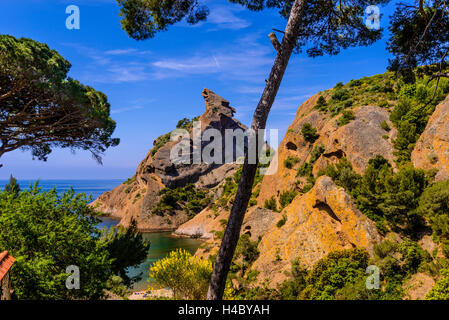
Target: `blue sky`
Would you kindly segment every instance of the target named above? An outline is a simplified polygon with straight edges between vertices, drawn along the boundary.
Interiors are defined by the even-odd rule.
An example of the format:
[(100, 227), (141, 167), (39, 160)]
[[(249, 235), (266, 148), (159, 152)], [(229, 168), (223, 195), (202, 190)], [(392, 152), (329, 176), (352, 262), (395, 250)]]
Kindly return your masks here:
[[(249, 124), (276, 54), (267, 37), (272, 28), (284, 29), (286, 22), (274, 10), (255, 13), (223, 0), (205, 0), (212, 10), (207, 21), (194, 26), (181, 23), (149, 40), (137, 41), (129, 38), (120, 26), (119, 9), (114, 0), (21, 0), (4, 2), (0, 14), (0, 28), (4, 34), (10, 34), (16, 37), (27, 37), (46, 43), (72, 63), (70, 76), (105, 93), (111, 103), (112, 117), (117, 123), (116, 137), (121, 139), (120, 145), (107, 151), (103, 159), (103, 166), (98, 165), (88, 153), (80, 151), (73, 154), (68, 150), (54, 150), (47, 162), (33, 161), (29, 152), (14, 151), (1, 158), (0, 179), (8, 178), (11, 173), (19, 179), (104, 179), (127, 178), (134, 174), (137, 166), (152, 146), (153, 140), (174, 128), (178, 120), (187, 117), (191, 118), (204, 112), (204, 101), (201, 95), (202, 88), (208, 88), (223, 96), (237, 109), (236, 117), (245, 124)], [(333, 87), (337, 83), (385, 72), (388, 60), (385, 41), (388, 36), (386, 32), (384, 38), (372, 46), (345, 50), (340, 55), (331, 57), (309, 58), (304, 55), (293, 55), (268, 121), (268, 128), (278, 128), (281, 140), (299, 105), (308, 97), (321, 90)], [(80, 7), (81, 30), (68, 30), (65, 25), (66, 15), (65, 10), (70, 3)], [(382, 9), (381, 27), (386, 28), (392, 5)]]

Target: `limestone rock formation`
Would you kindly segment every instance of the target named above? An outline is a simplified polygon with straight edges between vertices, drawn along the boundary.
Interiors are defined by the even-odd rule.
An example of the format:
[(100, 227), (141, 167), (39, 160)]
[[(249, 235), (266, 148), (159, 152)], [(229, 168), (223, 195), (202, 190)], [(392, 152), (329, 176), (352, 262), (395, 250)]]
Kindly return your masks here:
[[(132, 218), (137, 219), (139, 231), (162, 231), (173, 230), (189, 219), (184, 210), (176, 210), (168, 215), (163, 216), (153, 215), (152, 211), (160, 199), (159, 191), (166, 187), (173, 188), (183, 187), (188, 184), (194, 184), (196, 188), (202, 188), (213, 189), (223, 182), (224, 178), (233, 174), (239, 166), (235, 163), (209, 164), (203, 161), (199, 164), (187, 163), (173, 163), (170, 156), (171, 150), (179, 141), (170, 141), (170, 134), (160, 137), (154, 141), (154, 146), (137, 168), (135, 176), (112, 190), (103, 194), (91, 204), (98, 210), (107, 214), (111, 217), (120, 219), (120, 225), (127, 226)], [(212, 128), (218, 130), (225, 139), (225, 129), (237, 129), (246, 130), (247, 128), (233, 117), (235, 109), (230, 106), (228, 101), (208, 89), (204, 89), (202, 93), (206, 103), (206, 109), (204, 113), (199, 119), (201, 123), (200, 139), (202, 148), (210, 143), (210, 140), (201, 141), (204, 130)], [(190, 137), (190, 146), (193, 146), (193, 131), (191, 126), (188, 130)], [(193, 148), (191, 147), (189, 156), (192, 161)], [(223, 139), (222, 143), (223, 151), (225, 147)]]
[[(361, 173), (365, 170), (370, 159), (377, 155), (381, 155), (394, 165), (393, 147), (392, 142), (397, 133), (389, 119), (389, 110), (375, 106), (362, 106), (354, 109), (355, 119), (340, 128), (336, 123), (337, 119), (314, 109), (318, 99), (319, 95), (315, 95), (306, 101), (299, 107), (295, 118), (289, 127), (285, 136), (278, 148), (278, 162), (272, 162), (270, 166), (277, 166), (277, 174), (264, 176), (262, 187), (258, 201), (259, 206), (263, 206), (265, 201), (273, 196), (278, 197), (283, 191), (293, 189), (300, 180), (297, 175), (298, 167), (310, 160), (310, 156), (314, 147), (321, 145), (325, 148), (324, 152), (314, 164), (313, 172), (315, 176), (320, 169), (325, 169), (329, 163), (334, 163), (345, 156), (351, 163), (356, 172)], [(311, 123), (313, 127), (317, 129), (318, 139), (313, 143), (306, 142), (301, 133), (302, 126), (306, 123)], [(284, 161), (290, 157), (296, 158), (297, 162), (293, 167), (289, 168), (284, 165)], [(388, 132), (381, 128), (381, 123), (385, 121), (392, 130)]]
[[(192, 219), (181, 225), (175, 232), (176, 235), (183, 236), (206, 239), (214, 239), (214, 232), (219, 231), (224, 229), (222, 222), (228, 219), (230, 211), (222, 209), (215, 211), (210, 208), (206, 208)], [(278, 220), (280, 213), (256, 206), (248, 209), (244, 219), (241, 234), (247, 233), (253, 241), (264, 235), (267, 230)]]
[(446, 100), (438, 105), (435, 111), (429, 120), (425, 130), (419, 139), (412, 153), (412, 161), (415, 167), (426, 169), (434, 169), (438, 170), (436, 177), (437, 182), (449, 179), (449, 100)]
[(374, 223), (357, 209), (351, 197), (341, 188), (335, 185), (329, 177), (322, 176), (317, 181), (314, 187), (307, 193), (294, 199), (292, 203), (283, 210), (286, 220), (285, 224), (280, 227), (275, 224), (271, 225), (262, 238), (259, 247), (261, 254), (252, 267), (260, 272), (259, 281), (270, 279), (272, 286), (286, 279), (285, 271), (289, 271), (292, 259), (299, 258), (301, 265), (307, 268), (311, 268), (320, 259), (330, 252), (335, 250), (348, 249), (354, 247), (366, 248), (372, 254), (373, 245), (381, 240)]

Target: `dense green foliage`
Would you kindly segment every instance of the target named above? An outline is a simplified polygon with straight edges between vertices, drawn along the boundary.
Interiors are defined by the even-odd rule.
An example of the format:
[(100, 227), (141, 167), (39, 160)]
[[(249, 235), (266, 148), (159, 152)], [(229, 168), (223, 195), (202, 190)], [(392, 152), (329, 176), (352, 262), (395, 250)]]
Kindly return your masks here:
[[(376, 0), (372, 1), (362, 0), (343, 0), (338, 3), (330, 3), (323, 0), (308, 1), (305, 7), (299, 32), (300, 36), (297, 42), (295, 51), (299, 52), (305, 47), (308, 55), (314, 57), (325, 54), (336, 55), (342, 50), (353, 46), (366, 46), (372, 44), (381, 37), (382, 30), (369, 30), (364, 24), (365, 10), (369, 5), (383, 5), (389, 0)], [(206, 19), (209, 12), (208, 7), (197, 0), (177, 0), (169, 1), (147, 0), (117, 0), (120, 10), (121, 21), (122, 27), (130, 37), (139, 40), (153, 38), (157, 32), (166, 31), (168, 27), (184, 20), (191, 25)], [(229, 1), (241, 5), (252, 11), (259, 11), (269, 8), (277, 8), (282, 17), (288, 18), (293, 1), (289, 0), (231, 0)]]
[[(97, 299), (103, 297), (105, 289), (120, 289), (119, 294), (125, 294), (132, 281), (125, 273), (126, 268), (139, 264), (146, 258), (149, 247), (137, 233), (135, 222), (129, 230), (121, 229), (118, 233), (113, 230), (100, 232), (96, 227), (99, 222), (93, 209), (86, 204), (90, 201), (84, 194), (77, 194), (71, 189), (59, 195), (55, 189), (44, 193), (36, 184), (30, 188), (16, 193), (18, 187), (0, 192), (0, 250), (8, 250), (17, 260), (11, 274), (11, 279), (15, 299)], [(66, 288), (66, 279), (71, 275), (66, 273), (66, 268), (72, 265), (80, 267), (80, 290), (70, 290)]]
[(288, 156), (284, 161), (284, 165), (286, 168), (291, 169), (299, 162), (299, 158), (295, 156)]
[(208, 191), (206, 190), (195, 188), (194, 184), (189, 184), (183, 187), (173, 189), (167, 188), (162, 189), (159, 193), (161, 197), (155, 208), (153, 209), (152, 213), (158, 215), (163, 216), (167, 214), (174, 214), (174, 210), (184, 210), (189, 217), (192, 218), (207, 206), (212, 201)]
[(355, 119), (355, 116), (353, 111), (351, 110), (343, 110), (342, 113), (341, 117), (337, 120), (337, 125), (339, 126), (343, 126), (349, 123), (350, 121)]
[(312, 126), (312, 123), (305, 123), (302, 125), (301, 132), (301, 133), (303, 137), (307, 142), (314, 143), (317, 138), (318, 140), (319, 135), (317, 133), (317, 129)]
[[(19, 299), (64, 299), (81, 298), (96, 299), (102, 296), (106, 281), (111, 274), (109, 254), (105, 243), (98, 241), (99, 232), (94, 226), (99, 222), (93, 215), (93, 210), (86, 206), (87, 200), (82, 194), (75, 195), (74, 191), (70, 190), (59, 196), (55, 190), (43, 192), (35, 184), (31, 189), (22, 191), (17, 195), (6, 191), (0, 192), (0, 249), (9, 251), (17, 260), (11, 274), (12, 285), (15, 296)], [(77, 290), (68, 290), (65, 285), (67, 277), (66, 268), (71, 265), (78, 266), (80, 270), (81, 288)]]
[(260, 252), (259, 253), (258, 247), (259, 241), (251, 241), (249, 234), (244, 234), (240, 236), (233, 259), (231, 266), (229, 277), (232, 278), (239, 276), (242, 277), (259, 256)]
[(5, 186), (4, 191), (5, 189), (5, 192), (11, 193), (15, 195), (18, 195), (21, 189), (20, 188), (19, 184), (18, 184), (16, 179), (11, 175), (9, 181), (10, 182), (6, 185)]
[(212, 263), (207, 260), (202, 260), (193, 256), (188, 252), (182, 249), (178, 249), (173, 251), (166, 257), (155, 262), (150, 268), (150, 276), (159, 284), (172, 289), (173, 290), (175, 299), (204, 299), (206, 296), (212, 271)]
[(443, 252), (446, 257), (449, 258), (449, 181), (434, 183), (423, 192), (419, 200), (419, 207), (416, 209), (419, 215), (427, 218), (432, 229), (435, 241), (443, 243)]
[(284, 190), (280, 195), (279, 202), (282, 210), (284, 208), (291, 203), (298, 193), (296, 190)]
[(282, 217), (276, 224), (277, 227), (280, 228), (287, 222), (287, 217), (284, 213), (282, 216)]
[(111, 228), (110, 230), (106, 229), (103, 230), (100, 238), (101, 242), (105, 243), (111, 259), (111, 270), (114, 275), (119, 275), (122, 280), (124, 285), (129, 287), (132, 284), (141, 279), (141, 274), (130, 278), (127, 274), (126, 269), (129, 267), (135, 267), (147, 258), (150, 247), (150, 242), (144, 240), (142, 234), (138, 233), (136, 220), (132, 219), (129, 228), (120, 227), (118, 231)]
[[(431, 0), (429, 1), (423, 1), (422, 9), (416, 6), (412, 6), (402, 3), (398, 4), (396, 10), (392, 16), (389, 29), (391, 34), (388, 44), (388, 49), (394, 55), (394, 59), (390, 61), (390, 69), (396, 70), (405, 75), (413, 76), (411, 70), (417, 66), (422, 65), (430, 65), (442, 62), (444, 65), (448, 58), (447, 53), (449, 49), (449, 25), (447, 22), (449, 18), (449, 13), (447, 7), (447, 2)], [(438, 67), (428, 71), (441, 71)]]
[(426, 296), (426, 299), (431, 300), (449, 300), (449, 269), (445, 269), (441, 271), (441, 273), (443, 277), (439, 280), (437, 281), (435, 285)]
[(269, 199), (265, 200), (264, 205), (265, 208), (273, 211), (277, 211), (277, 202), (275, 197), (273, 196)]
[(378, 230), (383, 233), (387, 231), (387, 225), (394, 231), (400, 230), (410, 233), (423, 223), (420, 215), (418, 214), (417, 209), (420, 196), (428, 185), (428, 176), (424, 170), (416, 169), (411, 166), (402, 167), (398, 172), (395, 172), (387, 160), (379, 156), (369, 160), (369, 164), (362, 177), (354, 172), (350, 163), (344, 157), (336, 166), (331, 165), (319, 173), (319, 175), (327, 175), (334, 179), (336, 184), (342, 186), (353, 196), (359, 209), (370, 218), (377, 222)]
[(0, 157), (5, 153), (18, 149), (31, 151), (34, 159), (45, 160), (55, 147), (86, 150), (90, 151), (97, 161), (101, 162), (101, 156), (107, 148), (118, 145), (119, 139), (111, 138), (116, 126), (115, 122), (110, 117), (110, 107), (106, 95), (67, 77), (71, 64), (57, 52), (50, 49), (48, 45), (25, 38), (18, 39), (8, 35), (0, 35), (0, 133), (1, 137)]
[(300, 296), (309, 299), (314, 299), (325, 300), (333, 299), (340, 294), (341, 290), (347, 285), (355, 282), (361, 278), (366, 278), (365, 270), (368, 265), (368, 261), (369, 257), (367, 252), (361, 249), (354, 249), (331, 252), (324, 258), (318, 261), (308, 275), (306, 279), (307, 284)]
[(315, 163), (318, 158), (323, 154), (325, 150), (325, 146), (323, 144), (319, 144), (319, 145), (314, 146), (310, 155), (309, 163)]
[[(228, 209), (233, 202), (233, 199), (236, 193), (238, 188), (238, 184), (240, 180), (243, 166), (240, 166), (238, 170), (234, 174), (232, 177), (226, 177), (222, 192), (221, 197), (216, 201), (217, 205), (223, 208)], [(260, 191), (260, 187), (259, 184), (261, 183), (264, 176), (260, 171), (265, 169), (269, 166), (269, 162), (265, 164), (259, 163), (254, 180), (253, 185), (253, 192), (250, 201), (250, 205), (257, 203), (256, 199)], [(267, 156), (268, 158), (274, 154), (267, 150)]]

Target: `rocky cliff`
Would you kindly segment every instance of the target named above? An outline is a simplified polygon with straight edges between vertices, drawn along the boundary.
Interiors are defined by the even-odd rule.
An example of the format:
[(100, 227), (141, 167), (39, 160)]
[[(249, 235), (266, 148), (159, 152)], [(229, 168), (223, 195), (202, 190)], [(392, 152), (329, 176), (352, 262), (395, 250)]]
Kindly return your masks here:
[[(202, 190), (213, 198), (215, 195), (213, 190), (228, 176), (233, 174), (239, 165), (233, 163), (209, 164), (203, 162), (193, 165), (193, 148), (190, 146), (188, 157), (191, 163), (172, 162), (170, 158), (170, 151), (180, 140), (170, 141), (170, 133), (155, 139), (153, 147), (138, 167), (135, 175), (114, 189), (102, 195), (92, 203), (96, 210), (105, 213), (111, 217), (120, 219), (120, 225), (127, 226), (133, 218), (137, 220), (139, 231), (158, 231), (173, 230), (188, 220), (189, 216), (183, 206), (178, 204), (173, 204), (173, 209), (165, 214), (155, 214), (154, 210), (162, 198), (161, 192), (164, 188), (177, 189), (193, 184), (193, 191)], [(221, 132), (224, 139), (225, 129), (239, 129), (246, 130), (246, 127), (233, 117), (235, 109), (230, 106), (229, 102), (210, 90), (204, 89), (201, 95), (205, 98), (206, 109), (203, 115), (195, 120), (201, 121), (201, 135), (207, 129), (213, 128)], [(193, 145), (193, 134), (192, 122), (179, 123), (179, 128), (188, 130), (190, 137), (190, 145)], [(202, 141), (202, 148), (208, 145), (209, 141)]]
[[(385, 216), (374, 217), (375, 223), (369, 219), (366, 211), (359, 206), (357, 196), (343, 184), (325, 175), (325, 170), (343, 162), (347, 164), (340, 178), (357, 177), (359, 185), (371, 160), (384, 158), (391, 167), (391, 174), (398, 174), (403, 166), (435, 170), (437, 181), (449, 180), (449, 132), (446, 125), (449, 120), (449, 103), (447, 99), (439, 104), (449, 92), (449, 83), (427, 114), (421, 112), (419, 121), (424, 124), (418, 133), (414, 123), (421, 104), (418, 90), (397, 80), (392, 72), (349, 82), (345, 85), (341, 83), (310, 98), (299, 106), (295, 117), (278, 147), (276, 159), (269, 164), (274, 175), (257, 176), (249, 206), (244, 219), (241, 235), (245, 234), (256, 244), (259, 254), (248, 269), (257, 272), (256, 286), (269, 278), (272, 287), (288, 278), (292, 260), (298, 259), (301, 266), (310, 270), (321, 259), (331, 252), (343, 249), (364, 248), (374, 260), (374, 246), (384, 240), (386, 232), (390, 231), (397, 244), (407, 237), (385, 226), (390, 223)], [(178, 164), (170, 162), (170, 152), (177, 141), (171, 141), (166, 135), (155, 140), (153, 148), (139, 166), (134, 177), (97, 199), (94, 205), (100, 210), (120, 219), (122, 225), (127, 225), (132, 218), (137, 219), (140, 229), (145, 231), (174, 230), (176, 235), (203, 239), (205, 242), (195, 254), (206, 259), (212, 257), (217, 253), (237, 188), (240, 164)], [(206, 128), (213, 128), (223, 133), (225, 129), (247, 129), (233, 117), (234, 111), (227, 101), (206, 88), (203, 92), (207, 111), (200, 117), (203, 133)], [(168, 194), (176, 199), (192, 197), (191, 191), (183, 189), (190, 185), (203, 193), (199, 199), (208, 198), (193, 215), (185, 203), (169, 204), (164, 197)], [(423, 240), (416, 235), (416, 244), (431, 254), (438, 245), (429, 240), (433, 245), (423, 245)], [(410, 296), (422, 296), (429, 290), (414, 286)], [(176, 193), (171, 194), (166, 190), (181, 190), (182, 196), (177, 198)], [(404, 99), (412, 102), (405, 107), (401, 104)], [(193, 133), (189, 124), (182, 126), (190, 129), (190, 140)], [(428, 230), (422, 233), (430, 239)], [(382, 204), (375, 209), (382, 211)], [(421, 86), (427, 80), (421, 79)]]
[(283, 211), (284, 224), (280, 226), (276, 224), (272, 224), (263, 236), (259, 245), (259, 249), (262, 253), (253, 265), (253, 269), (260, 271), (259, 280), (270, 279), (272, 286), (286, 279), (285, 271), (289, 271), (292, 259), (299, 258), (300, 264), (307, 268), (311, 268), (320, 259), (332, 251), (357, 247), (366, 249), (372, 254), (373, 245), (381, 240), (374, 223), (361, 213), (356, 207), (351, 197), (341, 188), (336, 186), (329, 177), (322, 176), (317, 181), (314, 187), (307, 193), (301, 196), (297, 196)]
[[(344, 158), (351, 164), (355, 173), (363, 175), (370, 161), (377, 156), (385, 158), (394, 169), (398, 172), (397, 143), (398, 135), (397, 124), (389, 120), (400, 98), (401, 87), (393, 82), (392, 74), (385, 74), (359, 80), (321, 92), (302, 103), (277, 150), (278, 159), (270, 164), (275, 174), (264, 176), (262, 181), (253, 188), (254, 202), (246, 212), (241, 234), (248, 234), (253, 241), (257, 241), (260, 254), (250, 268), (258, 272), (256, 284), (260, 284), (267, 279), (272, 287), (287, 279), (292, 259), (299, 259), (300, 265), (310, 270), (321, 259), (332, 251), (357, 247), (366, 249), (373, 258), (373, 247), (384, 239), (373, 221), (360, 211), (351, 195), (328, 177), (319, 172)], [(438, 104), (412, 154), (414, 167), (437, 170), (437, 180), (447, 180), (449, 172), (449, 134), (445, 125), (449, 120), (449, 102)], [(229, 214), (230, 207), (209, 207), (174, 231), (177, 235), (204, 238), (207, 242), (197, 251), (197, 255), (207, 259), (217, 253)], [(314, 130), (312, 139), (303, 132), (306, 125)], [(291, 197), (288, 204), (282, 203), (282, 196), (289, 193)], [(273, 199), (275, 207), (266, 206)], [(339, 98), (345, 90), (348, 97)], [(308, 173), (299, 174), (304, 167)], [(416, 289), (427, 292), (429, 288)], [(394, 238), (402, 241), (398, 234)]]
[(412, 160), (415, 166), (420, 168), (437, 170), (436, 179), (438, 181), (449, 180), (449, 100), (446, 99), (446, 101), (438, 105), (434, 113), (430, 118), (425, 130), (419, 139), (412, 153)]
[[(331, 163), (335, 163), (345, 156), (351, 163), (356, 172), (362, 173), (367, 166), (370, 159), (377, 155), (381, 155), (394, 165), (394, 161), (392, 140), (396, 136), (396, 131), (389, 120), (389, 110), (375, 106), (361, 106), (354, 109), (354, 120), (343, 126), (337, 126), (335, 117), (315, 109), (319, 95), (315, 95), (302, 104), (298, 109), (298, 113), (290, 126), (278, 149), (278, 162), (270, 165), (279, 167), (276, 174), (264, 177), (258, 201), (259, 205), (263, 206), (265, 201), (273, 196), (278, 199), (282, 191), (294, 189), (299, 180), (303, 185), (307, 182), (303, 179), (298, 179), (297, 172), (298, 168), (310, 160), (314, 146), (323, 146), (324, 148), (318, 159), (312, 163), (315, 176), (319, 170), (324, 168)], [(318, 138), (313, 143), (306, 141), (301, 132), (302, 126), (309, 122), (317, 131)], [(388, 132), (381, 128), (381, 124), (385, 121), (393, 129)], [(294, 164), (289, 167), (283, 165), (288, 158), (294, 159)]]

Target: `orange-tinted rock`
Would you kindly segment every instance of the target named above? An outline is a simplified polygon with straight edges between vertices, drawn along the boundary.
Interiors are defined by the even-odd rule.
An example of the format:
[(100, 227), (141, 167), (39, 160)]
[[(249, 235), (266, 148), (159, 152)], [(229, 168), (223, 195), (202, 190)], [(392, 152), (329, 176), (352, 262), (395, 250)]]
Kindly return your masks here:
[(286, 218), (286, 223), (279, 228), (275, 223), (271, 226), (262, 238), (259, 247), (261, 254), (252, 267), (260, 272), (258, 280), (270, 279), (272, 285), (287, 279), (283, 271), (289, 271), (292, 259), (299, 258), (301, 265), (307, 268), (311, 268), (320, 259), (332, 251), (356, 247), (365, 248), (371, 253), (375, 242), (379, 242), (381, 238), (376, 229), (375, 224), (357, 209), (351, 197), (341, 188), (335, 185), (329, 177), (322, 176), (317, 181), (314, 187), (307, 193), (297, 197), (282, 211)]
[(415, 167), (426, 169), (437, 169), (438, 171), (436, 178), (437, 181), (441, 181), (449, 179), (449, 100), (448, 100), (439, 104), (433, 114), (430, 118), (425, 130), (419, 139), (412, 153), (412, 161)]
[[(92, 205), (99, 211), (106, 213), (110, 216), (121, 220), (119, 225), (128, 226), (132, 218), (137, 220), (139, 231), (157, 231), (174, 230), (189, 219), (184, 210), (176, 210), (170, 214), (163, 216), (153, 215), (152, 211), (160, 199), (159, 191), (165, 187), (174, 188), (181, 187), (187, 184), (194, 184), (198, 188), (212, 189), (218, 186), (226, 177), (234, 174), (239, 165), (235, 163), (209, 164), (203, 162), (196, 164), (172, 163), (170, 155), (172, 149), (178, 141), (168, 141), (157, 149), (151, 150), (137, 168), (133, 181), (128, 183), (124, 183), (112, 190), (101, 195)], [(229, 102), (210, 90), (204, 89), (202, 93), (206, 104), (206, 110), (200, 118), (202, 131), (212, 128), (221, 132), (224, 140), (226, 129), (237, 129), (246, 130), (247, 128), (233, 117), (235, 109), (230, 106)], [(202, 148), (210, 143), (209, 141), (202, 141)], [(189, 134), (192, 142), (194, 132), (190, 129)], [(223, 140), (222, 146), (224, 151), (225, 145)]]
[[(274, 196), (278, 198), (283, 191), (295, 189), (299, 183), (305, 184), (305, 180), (297, 176), (297, 170), (303, 164), (309, 161), (314, 146), (323, 145), (325, 150), (322, 156), (314, 163), (313, 173), (316, 177), (319, 170), (324, 169), (331, 163), (337, 162), (340, 158), (345, 157), (350, 161), (355, 171), (362, 174), (368, 165), (369, 160), (377, 155), (381, 155), (394, 165), (394, 161), (392, 141), (397, 133), (389, 119), (389, 112), (385, 109), (374, 106), (363, 106), (354, 109), (355, 119), (340, 128), (336, 123), (338, 116), (333, 118), (314, 109), (318, 97), (317, 95), (304, 102), (298, 109), (296, 118), (289, 127), (285, 136), (278, 148), (278, 162), (273, 162), (270, 166), (277, 166), (277, 172), (273, 175), (264, 177), (260, 194), (258, 200), (258, 205), (263, 206), (266, 200)], [(313, 144), (306, 141), (301, 134), (302, 126), (306, 123), (311, 123), (319, 135), (318, 139)], [(289, 157), (297, 158), (297, 164), (291, 168), (285, 167), (284, 162)], [(388, 132), (382, 129), (380, 124), (386, 121), (392, 129)]]

